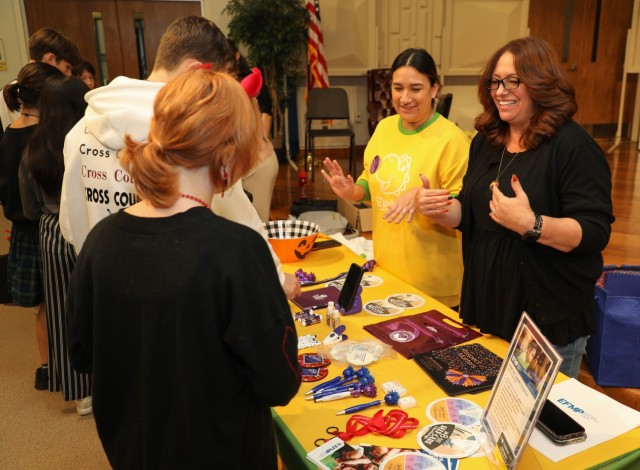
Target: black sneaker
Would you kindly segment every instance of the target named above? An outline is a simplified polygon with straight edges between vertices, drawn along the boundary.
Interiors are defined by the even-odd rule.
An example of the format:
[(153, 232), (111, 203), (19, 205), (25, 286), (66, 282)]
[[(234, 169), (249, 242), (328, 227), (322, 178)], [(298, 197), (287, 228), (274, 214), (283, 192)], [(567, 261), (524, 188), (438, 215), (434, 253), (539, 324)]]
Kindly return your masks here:
[(49, 379), (48, 368), (40, 367), (36, 369), (35, 380), (35, 388), (38, 390), (48, 390), (48, 385)]

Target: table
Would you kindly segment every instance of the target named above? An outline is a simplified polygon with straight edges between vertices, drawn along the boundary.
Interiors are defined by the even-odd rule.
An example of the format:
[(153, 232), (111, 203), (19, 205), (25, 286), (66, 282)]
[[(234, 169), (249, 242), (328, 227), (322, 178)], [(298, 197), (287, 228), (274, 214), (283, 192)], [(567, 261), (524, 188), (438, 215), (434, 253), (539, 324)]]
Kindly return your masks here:
[[(311, 469), (316, 468), (306, 458), (306, 453), (314, 448), (314, 440), (326, 436), (325, 428), (336, 425), (343, 432), (350, 415), (336, 416), (336, 412), (350, 406), (373, 400), (365, 397), (344, 399), (322, 403), (305, 400), (305, 393), (319, 382), (302, 383), (299, 393), (286, 406), (273, 408), (280, 455), (288, 470)], [(398, 354), (395, 359), (383, 359), (368, 366), (378, 385), (390, 381), (399, 381), (417, 401), (417, 406), (406, 410), (411, 417), (417, 418), (420, 422), (418, 429), (410, 432), (403, 438), (397, 440), (372, 433), (348, 442), (355, 444), (363, 443), (393, 447), (419, 448), (416, 438), (418, 430), (430, 423), (426, 413), (427, 406), (433, 401), (447, 396), (418, 365)], [(554, 463), (528, 445), (518, 468), (524, 469), (583, 469), (625, 457), (635, 459), (640, 455), (640, 427), (613, 440), (601, 444), (573, 457)], [(352, 262), (362, 264), (365, 260), (343, 247), (310, 252), (305, 259), (297, 263), (283, 265), (284, 271), (292, 273), (300, 267), (306, 272), (313, 272), (318, 279), (329, 278), (347, 270)], [(378, 287), (364, 288), (362, 294), (363, 304), (372, 300), (383, 299), (394, 293), (412, 293), (426, 298), (426, 303), (418, 309), (407, 309), (400, 315), (409, 315), (435, 309), (459, 320), (457, 313), (376, 266), (372, 273), (384, 279), (384, 283)], [(357, 314), (340, 318), (350, 340), (360, 340), (372, 337), (362, 326), (383, 321), (387, 317), (375, 316), (364, 311)], [(502, 357), (506, 355), (508, 342), (488, 334), (475, 340)], [(297, 324), (298, 335), (315, 334), (320, 342), (331, 331), (324, 322), (306, 327)], [(470, 457), (460, 460), (459, 469), (491, 469), (487, 459)], [(459, 395), (484, 407), (489, 397), (490, 391)], [(346, 364), (330, 364), (327, 379), (340, 375)], [(367, 409), (359, 414), (370, 416), (382, 408), (387, 412), (392, 407), (384, 406)], [(385, 394), (380, 389), (377, 399)], [(293, 312), (300, 309), (291, 304)], [(566, 380), (566, 376), (561, 376), (557, 381)], [(300, 352), (309, 352), (315, 349), (311, 348)]]

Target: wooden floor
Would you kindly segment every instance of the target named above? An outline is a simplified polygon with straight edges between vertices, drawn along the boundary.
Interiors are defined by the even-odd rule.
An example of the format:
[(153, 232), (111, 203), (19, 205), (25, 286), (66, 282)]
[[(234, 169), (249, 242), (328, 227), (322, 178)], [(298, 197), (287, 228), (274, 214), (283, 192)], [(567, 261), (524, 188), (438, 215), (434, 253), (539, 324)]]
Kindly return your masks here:
[[(612, 171), (614, 212), (616, 220), (612, 227), (612, 235), (608, 246), (603, 253), (605, 264), (640, 264), (640, 171), (638, 146), (637, 142), (624, 142), (611, 153), (606, 153), (614, 142), (602, 140), (598, 142), (607, 156)], [(293, 200), (299, 199), (298, 174), (288, 163), (282, 163), (280, 167), (274, 191), (272, 202), (271, 219), (286, 219)], [(317, 165), (315, 182), (308, 179), (308, 197), (317, 198), (336, 199), (328, 183), (324, 182)], [(339, 160), (346, 172), (348, 160), (346, 151), (337, 150), (332, 153), (332, 157)], [(362, 160), (362, 149), (358, 150), (358, 162)], [(322, 151), (318, 151), (316, 156), (323, 155)]]

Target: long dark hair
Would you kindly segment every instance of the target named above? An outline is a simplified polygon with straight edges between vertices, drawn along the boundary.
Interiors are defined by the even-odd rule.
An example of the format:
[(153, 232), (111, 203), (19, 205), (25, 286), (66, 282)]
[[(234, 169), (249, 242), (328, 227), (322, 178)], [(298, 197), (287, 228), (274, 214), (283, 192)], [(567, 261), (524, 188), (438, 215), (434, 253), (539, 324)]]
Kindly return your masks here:
[(16, 81), (5, 86), (3, 90), (3, 97), (10, 111), (17, 111), (26, 106), (38, 109), (41, 91), (47, 78), (53, 75), (63, 76), (62, 72), (55, 67), (46, 63), (35, 62), (25, 65), (20, 71)]
[(60, 195), (64, 170), (63, 148), (65, 137), (71, 128), (83, 117), (87, 104), (83, 97), (89, 90), (86, 84), (78, 78), (61, 74), (50, 77), (46, 82), (40, 97), (40, 116), (39, 123), (30, 140), (29, 147), (25, 150), (24, 163), (33, 178), (45, 193), (54, 196)]
[(496, 106), (486, 85), (491, 79), (499, 58), (508, 51), (513, 55), (515, 69), (522, 84), (526, 86), (533, 103), (533, 114), (529, 126), (521, 137), (521, 145), (528, 149), (533, 149), (552, 136), (563, 123), (574, 115), (577, 110), (574, 88), (565, 76), (556, 52), (548, 42), (534, 37), (514, 39), (494, 53), (487, 63), (478, 83), (478, 97), (485, 111), (476, 118), (475, 128), (486, 135), (489, 142), (496, 147), (505, 147), (510, 124), (501, 120)]

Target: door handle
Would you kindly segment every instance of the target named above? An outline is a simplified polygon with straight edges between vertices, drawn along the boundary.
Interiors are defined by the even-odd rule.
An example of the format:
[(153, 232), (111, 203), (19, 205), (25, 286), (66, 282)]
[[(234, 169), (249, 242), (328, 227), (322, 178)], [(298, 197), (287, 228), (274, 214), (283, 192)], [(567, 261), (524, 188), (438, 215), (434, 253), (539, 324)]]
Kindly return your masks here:
[(570, 71), (576, 71), (577, 69), (577, 59), (574, 59), (571, 65), (567, 70)]

